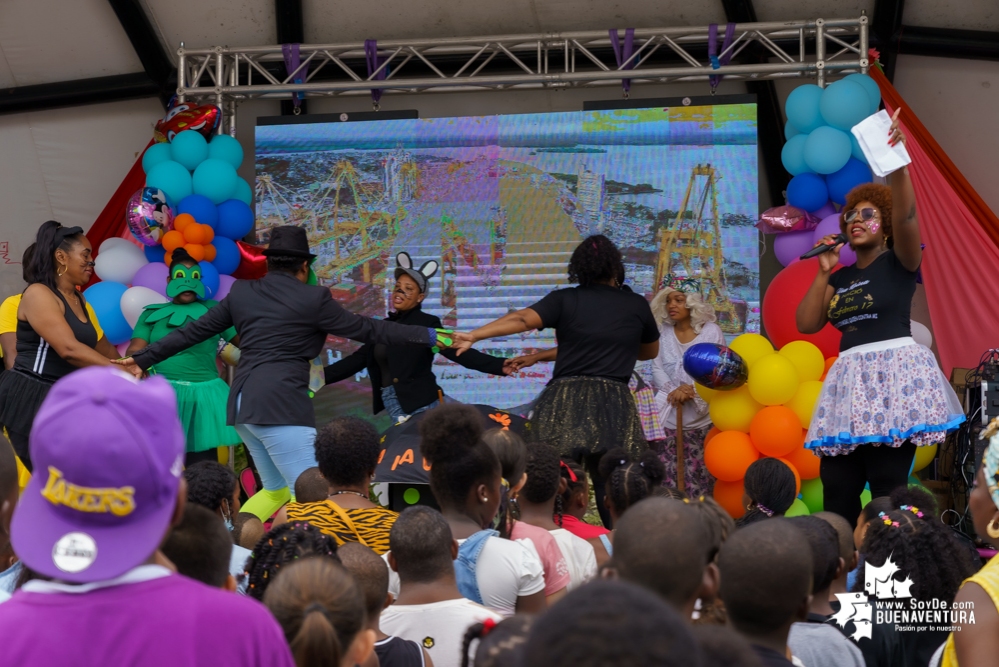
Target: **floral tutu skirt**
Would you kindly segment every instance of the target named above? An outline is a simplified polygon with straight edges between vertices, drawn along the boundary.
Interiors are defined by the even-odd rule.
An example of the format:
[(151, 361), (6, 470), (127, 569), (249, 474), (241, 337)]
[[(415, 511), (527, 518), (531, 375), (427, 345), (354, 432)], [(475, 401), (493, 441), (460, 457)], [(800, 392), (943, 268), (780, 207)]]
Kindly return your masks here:
[(897, 447), (909, 440), (918, 446), (932, 445), (943, 440), (948, 432), (956, 429), (965, 419), (961, 403), (940, 369), (932, 352), (909, 337), (905, 337), (858, 346), (842, 352), (829, 371), (816, 405), (806, 439), (806, 446), (822, 456), (848, 454), (860, 445), (869, 444)]

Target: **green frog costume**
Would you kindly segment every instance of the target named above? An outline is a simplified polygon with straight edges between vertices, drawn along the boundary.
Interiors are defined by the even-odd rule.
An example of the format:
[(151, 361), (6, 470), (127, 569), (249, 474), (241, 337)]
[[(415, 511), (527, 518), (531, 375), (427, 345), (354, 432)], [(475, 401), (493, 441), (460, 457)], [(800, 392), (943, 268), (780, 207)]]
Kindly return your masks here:
[[(162, 361), (151, 368), (149, 373), (161, 376), (168, 380), (176, 392), (178, 413), (186, 435), (186, 452), (204, 452), (218, 447), (239, 444), (241, 440), (235, 429), (226, 423), (229, 385), (219, 377), (215, 361), (219, 346), (219, 340), (209, 339)], [(132, 336), (153, 344), (190, 321), (197, 320), (218, 303), (206, 298), (199, 266), (188, 267), (178, 263), (172, 268), (166, 294), (173, 298), (186, 291), (194, 292), (199, 299), (185, 305), (171, 302), (146, 306), (135, 327)], [(231, 328), (220, 335), (227, 342), (236, 337), (236, 331)]]

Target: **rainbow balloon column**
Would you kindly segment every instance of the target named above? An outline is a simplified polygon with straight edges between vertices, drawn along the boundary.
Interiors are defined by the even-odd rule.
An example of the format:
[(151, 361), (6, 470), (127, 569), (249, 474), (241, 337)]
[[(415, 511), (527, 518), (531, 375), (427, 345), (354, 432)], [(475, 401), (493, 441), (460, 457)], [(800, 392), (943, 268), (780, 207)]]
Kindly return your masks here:
[(172, 136), (172, 141), (152, 144), (143, 155), (142, 163), (146, 176), (146, 186), (131, 197), (126, 213), (129, 229), (143, 248), (121, 238), (108, 239), (100, 246), (95, 262), (95, 272), (101, 281), (86, 290), (85, 294), (95, 311), (109, 341), (123, 352), (143, 307), (165, 301), (169, 262), (174, 251), (182, 247), (199, 263), (208, 298), (218, 300), (224, 298), (235, 281), (231, 274), (238, 271), (244, 258), (236, 241), (253, 230), (252, 187), (235, 172), (243, 160), (243, 150), (237, 140), (227, 135), (213, 135), (211, 124), (197, 130), (190, 129), (158, 137)]
[[(736, 519), (746, 511), (742, 501), (744, 476), (750, 464), (763, 456), (778, 458), (794, 472), (799, 492), (804, 492), (812, 482), (818, 482), (819, 458), (804, 447), (805, 430), (809, 425), (827, 367), (831, 365), (816, 346), (806, 341), (792, 341), (777, 352), (766, 338), (757, 334), (744, 334), (733, 341), (730, 348), (739, 355), (748, 367), (748, 380), (744, 386), (730, 391), (717, 391), (698, 384), (695, 389), (709, 405), (714, 426), (706, 439), (704, 458), (709, 472), (717, 478), (713, 497)], [(788, 515), (810, 513), (802, 499), (797, 498)]]
[[(789, 231), (775, 238), (775, 253), (783, 266), (787, 266), (824, 236), (839, 233), (839, 220), (836, 205), (843, 206), (848, 192), (855, 186), (873, 180), (865, 158), (850, 130), (855, 125), (878, 110), (881, 98), (877, 83), (867, 75), (857, 73), (831, 84), (824, 89), (812, 84), (805, 84), (794, 89), (786, 100), (785, 144), (781, 154), (783, 166), (792, 176), (787, 188), (788, 204), (813, 215), (821, 221), (813, 230)], [(856, 262), (856, 257), (848, 247), (841, 254), (841, 262), (847, 266)]]

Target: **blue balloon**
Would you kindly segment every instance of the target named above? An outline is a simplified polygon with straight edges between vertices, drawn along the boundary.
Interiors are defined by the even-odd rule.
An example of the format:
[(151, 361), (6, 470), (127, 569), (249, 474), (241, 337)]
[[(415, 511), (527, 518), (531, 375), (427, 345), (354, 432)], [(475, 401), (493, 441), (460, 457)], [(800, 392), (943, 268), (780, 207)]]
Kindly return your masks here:
[(870, 115), (870, 97), (862, 84), (844, 79), (831, 84), (824, 89), (820, 102), (821, 117), (831, 126), (849, 132), (852, 127)]
[(192, 193), (192, 181), (190, 173), (182, 164), (169, 160), (154, 165), (146, 175), (146, 186), (161, 189), (166, 193), (170, 200), (176, 202), (183, 199)]
[(845, 166), (838, 171), (827, 176), (826, 181), (830, 198), (835, 202), (841, 205), (845, 204), (847, 193), (858, 185), (872, 181), (872, 172), (867, 165), (851, 157)]
[(125, 284), (105, 281), (93, 285), (84, 291), (85, 297), (92, 307), (108, 341), (114, 346), (127, 341), (131, 338), (132, 330), (125, 318), (120, 305), (121, 297), (128, 288)]
[(855, 73), (847, 76), (844, 80), (852, 81), (861, 85), (864, 87), (871, 101), (871, 104), (868, 116), (877, 112), (880, 106), (881, 96), (880, 88), (874, 79), (868, 75), (859, 73)]
[(784, 135), (786, 140), (790, 140), (794, 136), (801, 134), (794, 126), (790, 121), (786, 121), (784, 128)]
[(150, 246), (143, 245), (143, 251), (147, 259), (151, 263), (164, 262), (165, 254), (165, 250), (162, 245)]
[(172, 159), (170, 144), (166, 143), (155, 143), (147, 148), (142, 157), (142, 166), (144, 173), (148, 173), (152, 167), (158, 164)]
[(801, 133), (807, 134), (824, 124), (819, 107), (823, 89), (813, 84), (804, 84), (792, 90), (785, 103), (785, 114), (789, 122)]
[(804, 150), (807, 139), (807, 135), (798, 134), (790, 138), (785, 144), (782, 149), (781, 155), (782, 163), (785, 168), (792, 176), (811, 171), (805, 162), (804, 157)]
[(232, 197), (233, 199), (237, 199), (249, 205), (252, 205), (253, 195), (253, 191), (249, 183), (244, 178), (238, 178), (236, 189)]
[(204, 196), (196, 194), (192, 194), (180, 201), (177, 206), (176, 212), (180, 214), (185, 213), (191, 215), (200, 224), (208, 224), (214, 229), (218, 222), (218, 212), (216, 206), (211, 200)]
[(208, 146), (208, 157), (221, 160), (226, 162), (238, 169), (242, 162), (244, 155), (243, 149), (238, 140), (229, 135), (223, 134), (213, 136)]
[(727, 347), (712, 343), (699, 343), (688, 348), (683, 357), (683, 366), (685, 371), (698, 383), (708, 388), (725, 391), (735, 389), (745, 384), (748, 378), (748, 367), (743, 359), (734, 351)]
[(239, 268), (241, 259), (241, 255), (238, 247), (234, 241), (223, 236), (217, 235), (212, 242), (216, 250), (216, 256), (212, 263), (220, 275), (229, 275)]
[(204, 137), (198, 132), (194, 130), (186, 130), (177, 134), (170, 144), (173, 160), (181, 164), (190, 171), (194, 171), (199, 164), (208, 158), (208, 145)]
[(248, 205), (237, 199), (229, 199), (218, 206), (219, 219), (216, 228), (216, 234), (234, 240), (242, 238), (252, 230), (254, 221), (254, 213)]
[(789, 204), (809, 212), (816, 211), (824, 206), (829, 198), (828, 191), (825, 181), (821, 176), (811, 173), (803, 173), (793, 177), (788, 184), (786, 192)]
[(867, 159), (863, 152), (857, 139), (851, 132), (850, 136), (851, 144), (851, 156), (867, 165)]
[(206, 293), (206, 298), (213, 299), (219, 288), (220, 282), (220, 275), (218, 269), (210, 262), (202, 261), (198, 263), (201, 270), (201, 280), (205, 287)]
[(238, 178), (235, 168), (226, 161), (210, 158), (198, 165), (194, 172), (193, 179), (193, 191), (210, 199), (213, 203), (218, 204), (230, 198), (235, 190)]
[(851, 155), (851, 142), (848, 134), (841, 130), (823, 125), (810, 133), (806, 140), (803, 153), (805, 162), (811, 171), (821, 174), (829, 174), (837, 171), (843, 167)]

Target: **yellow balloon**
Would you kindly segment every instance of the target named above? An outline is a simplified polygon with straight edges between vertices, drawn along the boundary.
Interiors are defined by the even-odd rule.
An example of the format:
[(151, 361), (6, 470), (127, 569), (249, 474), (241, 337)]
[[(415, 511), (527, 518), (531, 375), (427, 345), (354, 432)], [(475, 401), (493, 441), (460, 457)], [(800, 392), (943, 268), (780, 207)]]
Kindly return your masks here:
[(748, 367), (752, 367), (756, 360), (774, 352), (773, 344), (760, 334), (748, 333), (736, 337), (728, 347), (733, 350), (742, 357)]
[(784, 346), (779, 353), (794, 364), (801, 382), (819, 380), (825, 371), (825, 359), (818, 347), (808, 341), (792, 341)]
[(696, 393), (706, 402), (709, 404), (718, 393), (718, 391), (699, 384), (695, 382), (694, 385)]
[(795, 395), (784, 405), (793, 411), (800, 419), (803, 427), (807, 429), (810, 424), (814, 409), (821, 391), (823, 384), (821, 381), (813, 380), (801, 382)]
[(939, 446), (935, 443), (934, 445), (917, 447), (914, 462), (913, 472), (917, 472), (927, 467), (932, 462), (936, 455)]
[(780, 354), (772, 353), (758, 359), (750, 370), (748, 382), (749, 392), (756, 401), (764, 405), (781, 405), (792, 399), (797, 391), (799, 383), (797, 371), (793, 363)]
[(750, 394), (745, 386), (733, 391), (717, 392), (710, 403), (710, 414), (713, 424), (722, 431), (740, 431), (748, 434), (751, 421), (756, 414), (762, 407)]
[(229, 459), (229, 447), (218, 447), (217, 450), (217, 457), (219, 461), (223, 465), (228, 465)]

